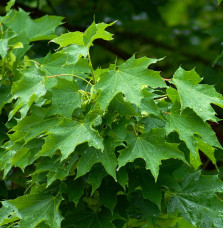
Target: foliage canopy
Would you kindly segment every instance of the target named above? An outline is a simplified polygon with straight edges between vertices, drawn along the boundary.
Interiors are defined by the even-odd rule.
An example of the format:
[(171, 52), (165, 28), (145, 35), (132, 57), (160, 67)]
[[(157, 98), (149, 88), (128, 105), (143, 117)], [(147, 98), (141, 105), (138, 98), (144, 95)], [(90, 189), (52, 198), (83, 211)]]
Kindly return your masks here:
[[(0, 78), (0, 128), (0, 153), (1, 187), (0, 194), (3, 200), (0, 212), (0, 226), (5, 227), (50, 227), (54, 228), (65, 227), (164, 227), (212, 227), (221, 228), (223, 219), (223, 183), (217, 173), (218, 168), (215, 151), (222, 151), (222, 147), (210, 125), (211, 121), (217, 123), (219, 119), (215, 110), (223, 107), (223, 96), (215, 90), (214, 86), (202, 83), (202, 79), (194, 69), (187, 71), (180, 66), (171, 79), (161, 77), (160, 72), (151, 68), (155, 63), (166, 60), (133, 56), (121, 64), (115, 62), (107, 67), (93, 66), (91, 56), (91, 48), (98, 39), (109, 41), (113, 39), (113, 35), (107, 30), (115, 23), (93, 23), (83, 32), (78, 31), (55, 35), (55, 29), (62, 24), (62, 17), (54, 16), (45, 16), (33, 20), (25, 10), (10, 10), (15, 1), (10, 1), (7, 8), (7, 14), (0, 18), (1, 27), (0, 38), (1, 73)], [(31, 59), (28, 54), (32, 51), (32, 43), (45, 40), (58, 45), (56, 51)], [(215, 174), (205, 173), (205, 165), (201, 164), (204, 156), (216, 167)]]

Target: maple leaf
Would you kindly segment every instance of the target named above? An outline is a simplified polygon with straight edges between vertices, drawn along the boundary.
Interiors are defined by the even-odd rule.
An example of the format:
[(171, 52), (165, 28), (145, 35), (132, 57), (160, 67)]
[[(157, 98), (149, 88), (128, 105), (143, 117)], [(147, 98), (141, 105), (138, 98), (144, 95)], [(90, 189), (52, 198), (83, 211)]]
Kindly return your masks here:
[[(93, 211), (88, 209), (89, 210), (84, 210), (82, 211), (80, 210), (76, 212), (70, 216), (70, 219), (68, 218), (69, 223), (68, 221), (69, 226), (71, 224), (78, 228), (88, 227), (89, 228), (103, 227), (110, 228), (115, 228), (114, 224), (112, 222), (113, 217), (109, 211), (104, 209), (102, 211), (98, 212), (97, 213)], [(65, 222), (64, 226), (66, 224)]]
[(117, 203), (117, 195), (118, 193), (121, 189), (120, 185), (110, 177), (108, 176), (104, 178), (101, 185), (99, 189), (99, 193), (101, 204), (110, 210), (112, 214)]
[(214, 86), (198, 84), (201, 80), (200, 76), (193, 70), (191, 71), (186, 71), (184, 70), (180, 67), (175, 73), (172, 80), (171, 80), (177, 88), (180, 98), (182, 109), (184, 109), (188, 107), (194, 110), (197, 115), (201, 117), (204, 121), (209, 120), (216, 121), (219, 119), (214, 115), (216, 114), (214, 110), (210, 104), (214, 104), (218, 106), (223, 107), (223, 96), (217, 92), (216, 91), (214, 87)]
[(52, 156), (56, 150), (60, 149), (62, 156), (62, 160), (66, 159), (74, 150), (76, 146), (85, 142), (88, 142), (89, 145), (101, 150), (104, 148), (101, 136), (99, 135), (97, 131), (92, 128), (92, 126), (97, 118), (97, 115), (91, 114), (86, 117), (86, 119), (82, 122), (74, 121), (70, 119), (62, 118), (62, 119), (58, 126), (51, 127), (46, 135), (48, 135), (45, 139), (45, 143), (41, 151), (36, 155), (47, 156)]
[(158, 176), (159, 170), (159, 166), (161, 165), (161, 161), (172, 158), (179, 159), (186, 162), (183, 153), (177, 149), (177, 144), (170, 143), (166, 143), (164, 138), (165, 134), (165, 129), (153, 129), (148, 133), (138, 136), (129, 133), (126, 139), (127, 143), (127, 148), (123, 150), (119, 151), (120, 155), (118, 158), (119, 168), (125, 165), (129, 162), (133, 162), (137, 158), (141, 158), (145, 160), (146, 164), (146, 169), (150, 169), (152, 174), (156, 181)]
[[(65, 74), (70, 74), (77, 75), (83, 78), (86, 78), (85, 74), (91, 73), (90, 72), (90, 68), (87, 59), (81, 59), (74, 64), (68, 64), (68, 57), (66, 53), (60, 52), (62, 53), (57, 52), (52, 54), (50, 53), (45, 56), (45, 57), (37, 59), (35, 60), (40, 64), (40, 69), (48, 76), (61, 75), (61, 76), (65, 75), (63, 79), (72, 80), (73, 76), (67, 77), (69, 76)], [(48, 81), (52, 81), (52, 78), (49, 78)], [(77, 79), (79, 78), (74, 78)]]
[(47, 187), (54, 181), (58, 179), (61, 180), (62, 180), (67, 177), (69, 173), (72, 166), (78, 159), (77, 155), (75, 153), (75, 155), (68, 159), (64, 160), (61, 163), (60, 161), (60, 157), (54, 156), (56, 157), (51, 158), (47, 157), (41, 158), (36, 164), (36, 171), (32, 173), (34, 174), (32, 175), (37, 175), (40, 173), (44, 172), (48, 172), (47, 175)]
[(66, 192), (68, 196), (70, 201), (73, 201), (76, 207), (77, 207), (79, 201), (81, 197), (84, 193), (85, 186), (86, 182), (85, 182), (84, 178), (80, 178), (73, 180), (73, 178), (69, 179), (66, 183), (68, 184), (67, 190)]
[(26, 12), (21, 9), (18, 10), (20, 11), (13, 11), (9, 14), (4, 22), (7, 26), (9, 28), (17, 34), (17, 40), (22, 42), (23, 43), (28, 43), (32, 41), (41, 40), (49, 40), (55, 37), (54, 31), (55, 32), (56, 27), (61, 24), (63, 17), (54, 16), (50, 16), (46, 15), (40, 18), (34, 20), (29, 17), (29, 13)]
[(5, 32), (0, 34), (0, 54), (3, 60), (5, 58), (8, 52), (9, 48), (9, 41), (17, 35), (12, 31), (9, 29), (8, 28)]
[(56, 86), (51, 89), (52, 95), (52, 105), (50, 109), (49, 110), (48, 115), (54, 115), (58, 114), (65, 117), (70, 118), (72, 117), (72, 114), (75, 109), (81, 106), (81, 95), (78, 91), (78, 87), (75, 81), (69, 81), (64, 79), (58, 78), (58, 81)]
[(122, 93), (118, 93), (111, 101), (108, 108), (110, 113), (112, 113), (114, 116), (113, 112), (117, 112), (121, 115), (126, 117), (129, 116), (139, 116), (139, 115), (134, 108), (131, 103), (130, 103), (123, 97)]
[(10, 0), (7, 4), (6, 8), (6, 12), (10, 11), (10, 9), (14, 6), (15, 2), (15, 0)]
[(41, 150), (41, 148), (43, 144), (43, 140), (39, 139), (35, 139), (28, 142), (24, 147), (24, 142), (20, 140), (19, 142), (8, 141), (1, 147), (5, 149), (4, 150), (0, 150), (0, 166), (4, 173), (3, 177), (5, 178), (8, 173), (13, 166), (18, 167), (20, 167), (24, 172), (24, 169), (38, 159), (39, 158), (35, 155)]
[[(5, 225), (15, 221), (19, 219), (19, 227), (24, 228), (31, 227), (35, 227), (43, 221), (51, 227), (59, 228), (63, 218), (58, 211), (60, 203), (63, 198), (60, 196), (53, 197), (49, 195), (39, 194), (32, 194), (21, 196), (13, 200), (9, 200), (2, 202), (3, 206), (0, 210), (0, 225)], [(32, 211), (32, 213), (29, 212)]]
[[(165, 117), (167, 118), (166, 129), (167, 134), (175, 130), (178, 134), (180, 139), (183, 140), (190, 151), (190, 163), (197, 169), (201, 163), (200, 158), (198, 151), (199, 147), (215, 164), (215, 160), (213, 158), (214, 151), (212, 149), (208, 148), (211, 146), (221, 148), (221, 146), (218, 141), (213, 130), (211, 128), (207, 123), (203, 122), (201, 118), (196, 115), (193, 111), (189, 109), (185, 109), (181, 114), (179, 104), (176, 103), (172, 108), (170, 113)], [(201, 143), (207, 144), (206, 146), (202, 145)]]
[(82, 56), (85, 57), (87, 57), (88, 53), (88, 48), (84, 46), (76, 45), (78, 44), (75, 44), (71, 45), (59, 51), (58, 53), (65, 53), (67, 56), (66, 63), (67, 65), (71, 64), (75, 64)]
[[(96, 67), (95, 51), (91, 57), (89, 51), (96, 39), (113, 40), (113, 35), (106, 31), (111, 24), (93, 22), (84, 32), (69, 32), (56, 37), (55, 29), (62, 21), (62, 17), (48, 16), (33, 20), (22, 10), (10, 10), (16, 0), (10, 0), (7, 5), (5, 17), (0, 17), (0, 51), (2, 72), (0, 76), (0, 170), (3, 178), (0, 182), (0, 197), (7, 199), (12, 197), (17, 199), (3, 201), (0, 210), (0, 227), (54, 227), (87, 227), (91, 228), (106, 227), (194, 227), (222, 227), (223, 211), (223, 184), (217, 176), (202, 176), (200, 172), (194, 172), (201, 164), (199, 152), (203, 152), (217, 168), (217, 161), (222, 161), (219, 152), (216, 160), (214, 153), (216, 148), (222, 148), (207, 120), (219, 121), (212, 105), (223, 107), (223, 98), (212, 86), (200, 84), (201, 78), (194, 70), (188, 71), (179, 68), (171, 80), (162, 79), (159, 72), (148, 69), (149, 65), (162, 59), (138, 58), (133, 56), (121, 65), (111, 64), (106, 68)], [(37, 40), (50, 40), (60, 48), (44, 56), (45, 50), (36, 51), (39, 44), (32, 49), (32, 44)], [(193, 168), (189, 166), (178, 146), (189, 156)], [(217, 26), (211, 33), (220, 36), (216, 31), (221, 27)], [(59, 207), (62, 200), (61, 193), (65, 197), (60, 212)], [(30, 54), (41, 58), (30, 60)], [(94, 63), (96, 70), (92, 68)]]
[(152, 176), (147, 170), (143, 169), (130, 169), (128, 173), (129, 178), (128, 185), (128, 191), (131, 192), (135, 191), (139, 186), (142, 191), (143, 198), (146, 199), (150, 200), (152, 202), (160, 208), (161, 206), (161, 201), (162, 195), (161, 191), (160, 186), (157, 182), (156, 184)]
[(104, 167), (108, 174), (110, 174), (115, 180), (116, 178), (116, 173), (117, 161), (115, 153), (115, 147), (120, 144), (116, 142), (113, 139), (109, 137), (104, 140), (104, 148), (103, 152), (92, 147), (90, 148), (82, 149), (81, 153), (81, 157), (78, 164), (77, 169), (77, 174), (76, 178), (77, 178), (85, 174), (90, 171), (91, 167), (93, 167), (93, 165), (97, 163), (101, 163)]
[(51, 41), (56, 43), (60, 45), (60, 47), (66, 47), (66, 46), (74, 44), (86, 47), (88, 48), (93, 45), (93, 41), (97, 39), (112, 40), (112, 34), (106, 31), (105, 29), (108, 27), (113, 25), (115, 23), (114, 22), (109, 24), (103, 23), (95, 24), (95, 22), (93, 22), (84, 33), (78, 31), (76, 32), (71, 32), (63, 34), (60, 36), (52, 40)]
[(3, 108), (5, 104), (9, 103), (11, 99), (11, 90), (10, 86), (4, 85), (5, 86), (1, 86), (0, 89), (1, 93), (0, 100), (0, 113), (1, 115), (2, 108)]
[(147, 113), (148, 114), (152, 114), (159, 117), (160, 113), (159, 109), (154, 100), (155, 95), (145, 90), (141, 91), (143, 92), (144, 97), (141, 101), (140, 108), (141, 112)]
[(31, 115), (27, 116), (20, 121), (18, 123), (15, 127), (12, 128), (12, 131), (14, 131), (14, 133), (9, 135), (11, 140), (15, 142), (19, 141), (24, 140), (25, 144), (29, 142), (31, 140), (37, 137), (42, 134), (46, 133), (49, 129), (58, 124), (61, 119), (61, 118), (54, 117), (46, 118), (48, 111), (48, 109), (41, 108), (37, 107), (33, 107), (31, 111), (32, 111)]
[(158, 72), (152, 70), (148, 70), (147, 67), (152, 63), (154, 63), (154, 59), (150, 59), (145, 57), (137, 59), (133, 56), (124, 63), (116, 70), (111, 70), (104, 73), (100, 75), (100, 81), (95, 85), (95, 89), (102, 91), (97, 101), (100, 105), (102, 110), (106, 110), (105, 109), (116, 94), (123, 93), (128, 101), (135, 104), (139, 106), (142, 98), (143, 98), (142, 90), (142, 86), (146, 85), (152, 88), (161, 87), (166, 87), (165, 83)]
[(100, 165), (96, 164), (97, 165), (93, 165), (95, 166), (91, 168), (91, 171), (88, 177), (88, 178), (87, 182), (92, 186), (91, 195), (99, 188), (103, 179), (107, 174), (104, 168)]
[(44, 75), (41, 71), (34, 67), (32, 67), (23, 73), (22, 79), (19, 80), (13, 84), (12, 91), (13, 99), (17, 99), (16, 104), (15, 102), (14, 109), (10, 112), (9, 117), (10, 120), (15, 114), (19, 109), (21, 114), (21, 118), (25, 117), (30, 107), (33, 103), (34, 102), (38, 101), (38, 99), (44, 95), (45, 95), (46, 91), (44, 83), (45, 79)]
[(223, 201), (217, 197), (216, 192), (223, 192), (223, 184), (217, 175), (211, 175), (207, 176), (201, 175), (200, 170), (198, 172), (186, 175), (181, 184), (180, 189), (175, 191), (171, 197), (167, 207), (168, 213), (174, 213), (178, 212), (187, 220), (191, 222), (194, 226), (203, 228), (210, 227), (221, 228), (223, 219)]

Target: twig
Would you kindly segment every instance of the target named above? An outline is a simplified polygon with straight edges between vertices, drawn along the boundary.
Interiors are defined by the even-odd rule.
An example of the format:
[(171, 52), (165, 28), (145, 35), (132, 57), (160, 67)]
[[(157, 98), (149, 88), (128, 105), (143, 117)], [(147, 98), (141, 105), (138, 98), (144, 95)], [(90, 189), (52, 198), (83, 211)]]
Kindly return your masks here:
[(57, 77), (64, 76), (71, 76), (76, 77), (88, 83), (92, 86), (93, 86), (90, 82), (81, 77), (77, 75), (71, 74), (61, 74), (57, 75), (47, 76), (49, 78)]
[(90, 54), (88, 51), (88, 55), (89, 65), (90, 67), (93, 80), (94, 85), (96, 83), (95, 78), (93, 67), (90, 56)]
[(40, 66), (41, 64), (40, 65), (37, 61), (33, 60), (24, 60), (24, 62), (34, 62), (36, 64)]

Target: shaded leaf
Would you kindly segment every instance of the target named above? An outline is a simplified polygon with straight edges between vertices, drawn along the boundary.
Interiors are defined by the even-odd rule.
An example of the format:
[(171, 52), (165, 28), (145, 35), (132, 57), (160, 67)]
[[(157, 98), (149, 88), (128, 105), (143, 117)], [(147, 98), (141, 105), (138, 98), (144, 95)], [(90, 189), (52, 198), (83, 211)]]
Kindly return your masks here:
[(162, 197), (160, 185), (154, 182), (156, 181), (154, 179), (148, 171), (142, 169), (139, 170), (130, 170), (129, 173), (129, 179), (128, 188), (129, 192), (135, 191), (139, 186), (142, 191), (142, 194), (144, 199), (148, 199), (160, 208), (161, 206), (161, 197)]
[(103, 179), (107, 174), (104, 168), (100, 165), (96, 165), (96, 166), (92, 168), (88, 178), (87, 182), (92, 186), (91, 195), (99, 188)]
[(120, 189), (120, 185), (114, 181), (114, 180), (109, 177), (106, 178), (105, 177), (99, 189), (100, 200), (103, 206), (104, 206), (110, 210), (112, 214), (113, 214), (115, 206), (116, 206), (117, 200), (117, 194)]
[(86, 227), (91, 228), (105, 227), (108, 228), (115, 228), (115, 227), (112, 222), (112, 216), (110, 212), (106, 210), (102, 210), (101, 212), (96, 213), (90, 210), (86, 210), (84, 211), (80, 211), (72, 215), (72, 220), (75, 227), (80, 228)]
[(85, 183), (84, 179), (83, 178), (79, 178), (75, 180), (69, 180), (67, 189), (67, 193), (70, 200), (74, 202), (76, 206), (77, 206), (77, 205), (79, 201), (79, 200), (84, 193)]
[(1, 94), (0, 99), (0, 113), (1, 115), (2, 108), (3, 108), (5, 104), (9, 103), (11, 99), (11, 90), (10, 86), (4, 85), (5, 86), (1, 86), (0, 89)]
[(116, 178), (116, 173), (117, 161), (115, 153), (115, 148), (118, 144), (111, 138), (109, 137), (104, 140), (104, 149), (102, 152), (101, 150), (97, 150), (93, 147), (84, 149), (81, 153), (81, 157), (78, 164), (77, 171), (77, 177), (79, 177), (89, 172), (92, 166), (97, 163), (101, 163), (105, 169), (107, 173), (113, 177), (115, 180)]
[(129, 162), (133, 162), (137, 158), (141, 158), (145, 160), (146, 164), (146, 169), (150, 169), (156, 181), (158, 176), (159, 170), (159, 166), (161, 165), (161, 161), (172, 158), (179, 159), (185, 161), (183, 153), (177, 149), (177, 144), (170, 143), (166, 143), (164, 138), (165, 132), (163, 129), (152, 129), (149, 133), (143, 134), (137, 137), (136, 135), (130, 134), (126, 137), (127, 144), (127, 148), (123, 150), (119, 151), (120, 155), (118, 159), (119, 168), (123, 166)]

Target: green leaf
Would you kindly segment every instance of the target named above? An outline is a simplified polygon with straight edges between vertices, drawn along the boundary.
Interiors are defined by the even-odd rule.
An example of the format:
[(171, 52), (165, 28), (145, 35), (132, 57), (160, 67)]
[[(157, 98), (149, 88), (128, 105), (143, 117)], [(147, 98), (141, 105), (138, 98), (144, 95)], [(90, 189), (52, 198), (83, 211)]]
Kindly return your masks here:
[(13, 84), (12, 92), (13, 96), (12, 98), (17, 100), (14, 106), (14, 109), (10, 112), (9, 117), (10, 120), (15, 114), (19, 109), (21, 114), (21, 118), (25, 117), (30, 107), (34, 102), (38, 101), (38, 99), (44, 95), (45, 95), (46, 91), (44, 84), (45, 78), (42, 76), (44, 76), (42, 72), (36, 68), (30, 68), (30, 69), (24, 72), (23, 78), (19, 80)]
[(58, 114), (65, 117), (70, 118), (72, 117), (72, 114), (75, 109), (81, 106), (81, 95), (78, 91), (78, 87), (75, 81), (68, 81), (64, 79), (58, 78), (58, 81), (56, 86), (51, 89), (52, 95), (52, 105), (50, 109), (49, 110), (48, 115), (54, 115)]
[(63, 49), (58, 53), (62, 52), (60, 53), (65, 53), (67, 56), (66, 64), (68, 65), (71, 64), (75, 64), (82, 56), (85, 57), (88, 55), (88, 48), (84, 46), (79, 46), (81, 45), (74, 44), (69, 46), (64, 49)]
[[(66, 74), (70, 74), (77, 75), (81, 77), (85, 78), (85, 73), (90, 73), (90, 70), (87, 59), (81, 59), (77, 62), (74, 64), (68, 64), (68, 59), (69, 61), (68, 55), (64, 53), (55, 53), (53, 54), (49, 53), (46, 57), (37, 59), (35, 60), (42, 65), (40, 67), (42, 71), (44, 71), (47, 76), (60, 75), (66, 77), (63, 79), (72, 80), (73, 76), (66, 76)], [(54, 78), (49, 78), (48, 81), (53, 79)], [(75, 79), (79, 79), (76, 76)]]
[(67, 159), (60, 162), (60, 157), (56, 157), (56, 156), (52, 158), (46, 157), (39, 160), (38, 161), (36, 164), (36, 170), (37, 171), (33, 172), (33, 175), (43, 172), (48, 172), (47, 175), (47, 187), (54, 181), (58, 179), (60, 180), (64, 180), (69, 174), (70, 170), (73, 165), (78, 159), (77, 155), (76, 154), (68, 159)]
[(172, 193), (170, 201), (168, 204), (168, 213), (174, 213), (179, 212), (186, 220), (191, 222), (195, 227), (199, 227), (203, 228), (208, 227), (222, 228), (223, 208), (223, 201), (217, 197), (216, 192), (223, 192), (223, 184), (217, 175), (204, 176), (199, 172), (198, 172), (187, 175), (181, 184), (181, 190)]
[(51, 41), (60, 45), (60, 47), (66, 47), (66, 46), (74, 44), (82, 46), (89, 48), (93, 45), (93, 41), (97, 39), (112, 40), (112, 34), (104, 30), (108, 27), (113, 25), (114, 23), (115, 22), (108, 24), (103, 23), (95, 24), (95, 22), (93, 22), (85, 32), (86, 33), (78, 32), (71, 32), (63, 34), (60, 36)]
[(142, 91), (142, 86), (146, 85), (153, 88), (160, 87), (166, 87), (165, 83), (162, 79), (159, 72), (148, 70), (147, 67), (154, 62), (150, 59), (145, 57), (137, 59), (133, 56), (124, 63), (116, 70), (111, 70), (102, 74), (99, 81), (95, 86), (95, 89), (102, 91), (98, 99), (98, 103), (100, 104), (102, 110), (106, 110), (105, 109), (116, 94), (123, 93), (128, 101), (135, 104), (139, 106), (142, 98), (143, 98)]
[(137, 116), (139, 115), (134, 108), (131, 103), (130, 103), (123, 97), (122, 93), (118, 93), (112, 100), (110, 103), (108, 108), (110, 112), (117, 112), (121, 115), (126, 117), (129, 116)]
[(218, 5), (220, 5), (222, 1), (223, 0), (216, 0), (218, 1)]
[[(3, 177), (5, 177), (11, 168), (12, 167), (11, 163), (11, 159), (12, 159), (16, 152), (17, 151), (13, 148), (14, 150), (7, 151), (1, 148), (0, 149), (0, 165), (1, 171), (4, 170), (4, 174)], [(10, 143), (9, 141), (8, 145)]]
[(62, 17), (54, 16), (50, 16), (46, 15), (40, 18), (34, 20), (29, 17), (29, 13), (26, 12), (21, 9), (18, 10), (20, 11), (12, 11), (12, 12), (7, 18), (4, 22), (11, 30), (16, 32), (18, 35), (18, 40), (19, 40), (23, 43), (28, 43), (32, 41), (43, 40), (49, 40), (56, 36), (54, 34), (55, 32), (55, 28), (59, 25), (60, 25), (63, 18)]
[(111, 134), (112, 134), (116, 137), (121, 140), (124, 140), (126, 138), (127, 134), (127, 128), (126, 126), (131, 122), (127, 120), (128, 119), (123, 118), (121, 119), (119, 120), (121, 121), (113, 122), (112, 126), (112, 130)]
[(21, 219), (21, 215), (19, 214), (18, 210), (15, 206), (11, 204), (6, 201), (4, 202), (2, 202), (2, 208), (0, 210), (0, 224), (3, 225), (14, 222), (19, 219)]
[(126, 187), (128, 184), (128, 173), (126, 169), (126, 167), (122, 167), (122, 168), (118, 170), (117, 174), (117, 178), (118, 182), (123, 188), (124, 189), (126, 189)]
[(13, 6), (15, 4), (15, 0), (10, 0), (7, 4), (6, 8), (6, 12), (10, 11), (10, 10)]
[(91, 171), (88, 178), (87, 182), (92, 186), (91, 195), (93, 195), (93, 194), (96, 190), (97, 189), (99, 188), (103, 179), (107, 174), (104, 168), (100, 165), (95, 165), (91, 170)]
[[(141, 193), (140, 191), (135, 191), (134, 194), (131, 194), (131, 198), (128, 200), (131, 202), (131, 206), (134, 211), (137, 210), (137, 217), (139, 213), (145, 220), (143, 221), (148, 221), (154, 224), (155, 224), (156, 220), (156, 218), (160, 213), (160, 211), (156, 205), (150, 201), (145, 199), (144, 198)], [(151, 225), (150, 223), (151, 227), (153, 227), (152, 224)]]
[(180, 98), (177, 90), (171, 87), (167, 88), (166, 91), (167, 95), (172, 102), (173, 103), (177, 102), (175, 101), (180, 102)]
[(194, 110), (197, 115), (201, 117), (204, 121), (209, 120), (216, 121), (218, 120), (216, 116), (215, 117), (215, 112), (211, 105), (212, 104), (214, 104), (218, 106), (223, 107), (223, 96), (217, 92), (216, 91), (214, 87), (214, 86), (198, 84), (201, 80), (199, 76), (194, 70), (190, 71), (186, 71), (181, 68), (179, 68), (175, 73), (173, 77), (172, 81), (176, 86), (180, 97), (182, 109), (184, 109), (188, 107)]
[(0, 113), (1, 115), (2, 108), (3, 108), (5, 104), (9, 103), (11, 99), (11, 90), (10, 86), (6, 85), (2, 86), (0, 88), (1, 93), (0, 100)]
[(76, 45), (80, 45), (84, 46), (83, 37), (84, 34), (82, 32), (76, 31), (78, 32), (69, 32), (61, 35), (50, 41), (56, 43), (60, 45), (60, 47), (65, 47), (69, 45), (76, 44)]
[(69, 199), (70, 200), (74, 202), (75, 206), (77, 206), (77, 205), (79, 201), (79, 200), (84, 193), (85, 183), (84, 179), (83, 178), (79, 178), (75, 180), (69, 180), (67, 190), (67, 192)]
[(138, 170), (130, 170), (129, 173), (129, 179), (128, 188), (129, 192), (135, 191), (139, 186), (142, 191), (142, 194), (144, 199), (147, 199), (154, 203), (160, 210), (161, 204), (161, 196), (162, 198), (161, 190), (159, 184), (156, 183), (151, 175), (147, 170), (140, 169)]
[(112, 222), (112, 217), (111, 213), (107, 210), (103, 210), (100, 212), (96, 213), (90, 210), (86, 210), (77, 212), (73, 215), (72, 216), (72, 221), (73, 225), (77, 228), (84, 228), (82, 227), (95, 228), (103, 227), (110, 228), (115, 228), (115, 227)]
[(62, 119), (58, 126), (56, 126), (49, 128), (48, 135), (45, 139), (45, 143), (42, 149), (38, 155), (45, 156), (52, 156), (57, 150), (61, 150), (62, 155), (61, 161), (65, 159), (73, 152), (77, 145), (81, 144), (88, 141), (89, 146), (93, 146), (97, 149), (103, 150), (104, 146), (103, 145), (102, 139), (98, 132), (92, 128), (92, 126), (98, 115), (89, 114), (83, 122), (74, 121), (70, 119)]
[(63, 198), (60, 196), (53, 197), (49, 195), (40, 194), (31, 194), (27, 195), (21, 196), (13, 200), (3, 201), (3, 206), (0, 210), (0, 225), (7, 224), (16, 220), (16, 219), (20, 219), (19, 223), (19, 227), (24, 228), (31, 227), (35, 227), (43, 221), (51, 227), (59, 228), (63, 218), (59, 212), (59, 205)]
[(38, 108), (33, 108), (32, 110), (32, 114), (19, 121), (17, 125), (11, 129), (16, 133), (10, 134), (10, 139), (15, 142), (20, 140), (24, 140), (26, 144), (27, 143), (31, 140), (45, 133), (51, 128), (58, 124), (61, 119), (56, 117), (46, 118), (47, 112), (48, 114), (48, 109)]
[(182, 217), (178, 217), (173, 215), (171, 216), (167, 214), (164, 214), (162, 215), (158, 218), (157, 223), (158, 227), (163, 228), (170, 227), (187, 228), (195, 228), (192, 224), (184, 220)]
[(77, 171), (77, 178), (85, 174), (90, 171), (91, 167), (93, 167), (93, 165), (97, 163), (101, 163), (105, 169), (107, 173), (113, 177), (115, 179), (116, 179), (116, 175), (117, 159), (115, 153), (115, 148), (118, 144), (113, 139), (109, 137), (104, 140), (104, 151), (98, 150), (92, 147), (91, 148), (87, 148), (81, 151), (81, 157), (78, 164)]
[[(166, 130), (167, 134), (174, 131), (178, 133), (180, 139), (185, 142), (186, 145), (190, 151), (190, 162), (196, 170), (201, 164), (200, 157), (198, 151), (199, 147), (213, 162), (213, 158), (214, 150), (206, 148), (200, 143), (206, 143), (210, 146), (221, 148), (221, 146), (218, 141), (216, 137), (214, 132), (208, 124), (202, 121), (202, 119), (197, 116), (192, 110), (186, 109), (181, 113), (178, 105), (176, 104), (172, 108), (170, 113), (166, 115), (167, 121), (166, 126)], [(198, 140), (196, 136), (198, 136)]]
[(4, 30), (4, 33), (0, 33), (0, 55), (2, 58), (3, 59), (5, 58), (8, 52), (9, 48), (9, 42), (14, 36), (15, 38), (15, 33), (9, 29), (8, 28), (5, 32)]
[(33, 139), (27, 144), (23, 147), (21, 147), (28, 151), (23, 151), (25, 152), (24, 154), (20, 154), (20, 150), (17, 150), (15, 155), (14, 156), (11, 160), (12, 164), (15, 164), (15, 166), (20, 168), (24, 171), (25, 168), (30, 165), (36, 160), (39, 158), (36, 155), (41, 149), (43, 145), (43, 140), (39, 139)]
[(110, 210), (112, 214), (113, 214), (115, 206), (116, 206), (117, 200), (117, 194), (120, 189), (120, 185), (113, 180), (112, 178), (108, 177), (106, 179), (105, 177), (99, 190), (100, 200), (103, 206), (104, 206)]
[(44, 72), (46, 76), (49, 76), (46, 83), (46, 89), (50, 89), (56, 85), (58, 77), (71, 81), (74, 79), (77, 82), (79, 89), (85, 90), (88, 83), (88, 82), (84, 81), (88, 76), (91, 70), (90, 69), (87, 59), (82, 59), (84, 58), (79, 59), (76, 63), (72, 64), (68, 64), (69, 58), (68, 54), (64, 53), (60, 52), (62, 53), (55, 53), (53, 54), (49, 53), (46, 57), (37, 59), (35, 60), (40, 64), (40, 69)]
[(145, 125), (145, 131), (148, 132), (152, 129), (155, 128), (164, 128), (165, 126), (165, 122), (164, 120), (153, 117), (149, 117), (148, 119), (148, 117), (144, 119), (143, 122)]
[(177, 149), (177, 144), (170, 143), (166, 143), (164, 138), (165, 134), (164, 129), (153, 129), (148, 133), (138, 136), (131, 134), (129, 134), (126, 139), (127, 143), (127, 148), (123, 150), (119, 151), (120, 155), (118, 159), (119, 168), (125, 165), (129, 162), (133, 162), (137, 158), (141, 158), (145, 160), (146, 164), (146, 169), (150, 169), (153, 176), (157, 180), (160, 165), (162, 160), (171, 159), (169, 158), (179, 159), (185, 162), (184, 156), (182, 152)]
[(114, 39), (112, 38), (113, 34), (110, 33), (105, 30), (108, 27), (112, 26), (115, 22), (113, 22), (109, 24), (103, 23), (104, 22), (97, 24), (96, 25), (94, 21), (88, 28), (85, 32), (83, 38), (84, 43), (88, 48), (93, 45), (93, 41), (97, 39), (101, 39), (106, 40), (108, 41)]
[(147, 114), (152, 114), (157, 116), (161, 113), (160, 112), (157, 105), (156, 104), (154, 100), (155, 95), (146, 91), (145, 89), (143, 92), (144, 93), (144, 97), (141, 101), (140, 107), (141, 113), (144, 113), (145, 115), (145, 111)]

